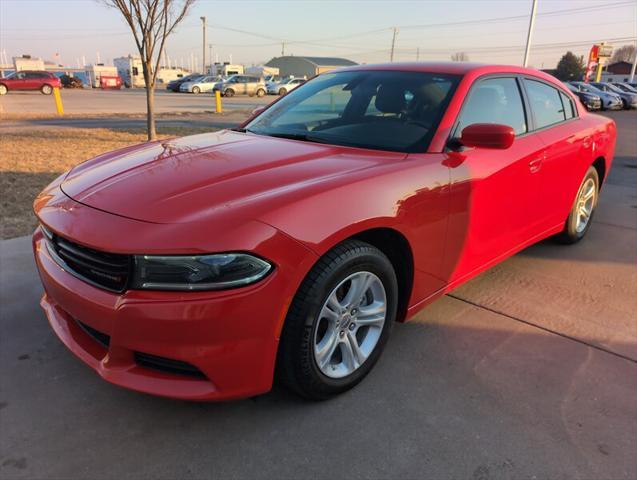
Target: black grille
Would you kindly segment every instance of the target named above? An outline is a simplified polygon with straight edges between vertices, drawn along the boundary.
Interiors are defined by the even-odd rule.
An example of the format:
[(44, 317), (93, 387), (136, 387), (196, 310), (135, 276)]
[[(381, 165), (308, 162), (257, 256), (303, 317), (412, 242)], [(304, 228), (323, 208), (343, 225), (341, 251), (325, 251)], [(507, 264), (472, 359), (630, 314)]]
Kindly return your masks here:
[(135, 352), (134, 357), (137, 364), (143, 367), (167, 373), (190, 376), (205, 379), (205, 375), (196, 367), (188, 363), (163, 357), (153, 355), (140, 352)]
[(126, 287), (130, 271), (131, 255), (112, 254), (94, 250), (75, 243), (61, 237), (42, 227), (43, 232), (46, 238), (49, 250), (56, 262), (72, 274), (87, 282), (104, 289), (116, 292), (122, 292)]
[(76, 319), (77, 324), (92, 338), (100, 344), (105, 348), (108, 348), (110, 343), (110, 336), (103, 333)]

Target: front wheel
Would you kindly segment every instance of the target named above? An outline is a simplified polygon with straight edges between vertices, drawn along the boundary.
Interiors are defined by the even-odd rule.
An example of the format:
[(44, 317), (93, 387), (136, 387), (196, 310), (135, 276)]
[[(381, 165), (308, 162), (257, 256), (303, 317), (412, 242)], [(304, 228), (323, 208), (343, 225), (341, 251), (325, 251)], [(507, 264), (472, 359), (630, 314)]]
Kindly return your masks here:
[(590, 227), (595, 209), (597, 205), (598, 199), (600, 179), (596, 169), (592, 165), (588, 170), (580, 186), (574, 203), (565, 224), (563, 231), (556, 236), (556, 239), (562, 243), (571, 244), (578, 242), (585, 236)]
[(256, 92), (257, 97), (263, 97), (266, 93), (267, 92), (263, 89), (258, 89)]
[(286, 95), (287, 91), (285, 88), (281, 88), (278, 93), (281, 97), (282, 96)]
[(277, 362), (277, 377), (285, 385), (302, 396), (316, 400), (326, 399), (354, 387), (367, 375), (377, 361), (388, 338), (396, 316), (398, 292), (396, 275), (389, 259), (379, 250), (371, 245), (358, 241), (346, 241), (325, 254), (316, 264), (303, 282), (294, 298), (286, 319), (282, 333)]
[(2, 84), (0, 84), (0, 95), (6, 95), (8, 92), (8, 90), (6, 86)]
[(195, 87), (192, 88), (192, 93), (195, 94), (199, 94), (201, 90), (200, 89), (200, 88), (195, 86)]
[(50, 95), (53, 91), (53, 88), (49, 85), (43, 85), (41, 88), (41, 93), (46, 95)]
[(226, 89), (225, 93), (224, 91), (224, 96), (227, 97), (233, 97), (235, 92), (231, 89), (229, 88), (230, 89)]

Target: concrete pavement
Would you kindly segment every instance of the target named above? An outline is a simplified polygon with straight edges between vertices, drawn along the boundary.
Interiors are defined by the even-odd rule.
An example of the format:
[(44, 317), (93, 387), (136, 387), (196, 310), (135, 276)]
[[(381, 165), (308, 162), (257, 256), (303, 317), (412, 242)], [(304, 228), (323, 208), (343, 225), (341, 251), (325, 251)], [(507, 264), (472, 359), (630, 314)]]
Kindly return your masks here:
[(41, 292), (27, 237), (0, 242), (0, 478), (407, 478), (544, 478), (633, 479), (637, 477), (637, 278), (637, 144), (634, 113), (616, 117), (621, 131), (617, 157), (588, 238), (574, 246), (561, 246), (548, 241), (532, 246), (426, 308), (410, 323), (397, 325), (382, 359), (367, 379), (353, 391), (325, 403), (307, 403), (280, 389), (258, 398), (220, 404), (184, 403), (137, 394), (107, 384), (68, 352), (51, 331), (37, 303)]

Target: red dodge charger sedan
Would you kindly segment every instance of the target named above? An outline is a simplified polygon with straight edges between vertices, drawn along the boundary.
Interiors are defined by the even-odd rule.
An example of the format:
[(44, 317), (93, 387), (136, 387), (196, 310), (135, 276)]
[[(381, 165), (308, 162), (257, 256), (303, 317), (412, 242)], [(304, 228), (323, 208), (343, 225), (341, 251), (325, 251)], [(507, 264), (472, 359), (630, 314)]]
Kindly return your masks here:
[(529, 245), (551, 236), (567, 244), (579, 241), (587, 232), (614, 153), (616, 129), (613, 121), (589, 113), (561, 83), (541, 72), (517, 67), (453, 63), (417, 63), (354, 67), (319, 75), (253, 116), (240, 128), (132, 146), (98, 156), (60, 176), (40, 194), (33, 204), (40, 224), (33, 237), (35, 257), (45, 292), (41, 302), (52, 328), (68, 348), (107, 381), (142, 392), (188, 400), (217, 400), (250, 396), (269, 391), (275, 379), (307, 398), (325, 399), (360, 383), (378, 360), (395, 321), (405, 321), (436, 298)]

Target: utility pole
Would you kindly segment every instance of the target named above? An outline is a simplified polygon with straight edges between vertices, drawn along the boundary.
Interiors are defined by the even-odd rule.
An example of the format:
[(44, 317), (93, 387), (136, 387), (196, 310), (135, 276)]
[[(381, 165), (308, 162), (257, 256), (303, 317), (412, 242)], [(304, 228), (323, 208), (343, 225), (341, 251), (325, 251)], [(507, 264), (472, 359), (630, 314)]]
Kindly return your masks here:
[(396, 37), (398, 32), (398, 30), (395, 26), (393, 29), (392, 43), (391, 46), (390, 58), (390, 62), (393, 62), (394, 60), (394, 54)]
[(534, 26), (537, 8), (537, 0), (532, 0), (532, 7), (528, 30), (526, 47), (524, 57), (523, 66), (527, 68), (529, 59), (531, 42)]
[(207, 17), (204, 16), (200, 17), (200, 18), (202, 22), (203, 44), (202, 53), (202, 74), (206, 74), (205, 68), (206, 62), (206, 33), (207, 27), (206, 22), (206, 18)]
[(637, 47), (634, 52), (634, 56), (629, 79), (630, 82), (634, 82), (636, 69), (637, 67)]
[(285, 56), (285, 42), (282, 42), (281, 45), (282, 47), (281, 52), (281, 56)]
[(208, 44), (209, 52), (209, 56), (208, 54), (209, 60), (209, 61), (212, 67), (213, 59), (212, 53), (213, 47), (213, 45), (212, 44)]

